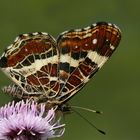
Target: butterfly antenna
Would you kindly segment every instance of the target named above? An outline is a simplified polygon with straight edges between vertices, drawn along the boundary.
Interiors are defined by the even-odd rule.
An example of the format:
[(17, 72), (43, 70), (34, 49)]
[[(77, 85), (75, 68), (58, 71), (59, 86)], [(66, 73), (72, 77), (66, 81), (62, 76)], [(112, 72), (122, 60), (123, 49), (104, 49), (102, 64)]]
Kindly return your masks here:
[[(106, 133), (103, 131), (99, 129), (92, 123), (86, 118), (74, 109), (72, 107), (72, 110), (84, 120), (93, 127), (99, 132), (105, 135)], [(87, 111), (93, 112), (97, 113), (96, 112), (92, 110), (93, 111), (90, 111), (90, 109)], [(81, 109), (83, 108), (80, 107), (75, 107)]]
[(103, 112), (98, 110), (95, 110), (87, 108), (76, 106), (72, 106), (70, 107), (75, 108), (83, 110), (90, 112), (99, 114), (103, 114)]

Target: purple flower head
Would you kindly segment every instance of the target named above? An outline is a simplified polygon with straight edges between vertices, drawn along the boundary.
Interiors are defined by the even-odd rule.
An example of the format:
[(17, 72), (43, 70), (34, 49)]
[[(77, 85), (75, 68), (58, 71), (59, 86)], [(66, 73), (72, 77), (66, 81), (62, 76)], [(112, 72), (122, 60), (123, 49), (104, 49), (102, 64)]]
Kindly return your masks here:
[(21, 101), (17, 103), (13, 102), (8, 104), (3, 107), (0, 108), (0, 139), (7, 140), (46, 140), (49, 138), (58, 137), (63, 135), (65, 129), (64, 127), (65, 125), (64, 124), (60, 125), (60, 121), (59, 120), (55, 121), (55, 114), (54, 109), (49, 110), (46, 114), (45, 107), (46, 106), (42, 104), (38, 110), (37, 104), (33, 102), (29, 102), (28, 99), (26, 102), (22, 101)]

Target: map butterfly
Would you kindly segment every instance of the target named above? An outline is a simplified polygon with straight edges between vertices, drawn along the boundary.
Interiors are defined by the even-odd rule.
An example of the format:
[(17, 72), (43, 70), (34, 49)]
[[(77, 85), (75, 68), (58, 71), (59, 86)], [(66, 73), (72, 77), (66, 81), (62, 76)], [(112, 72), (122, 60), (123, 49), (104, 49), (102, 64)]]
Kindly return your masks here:
[(82, 29), (78, 29), (62, 32), (56, 40), (50, 35), (47, 33), (42, 32), (38, 32), (27, 34), (23, 34), (19, 36), (15, 39), (14, 43), (7, 47), (0, 59), (0, 66), (1, 70), (13, 80), (15, 84), (10, 85), (3, 88), (4, 91), (11, 94), (15, 97), (22, 99), (32, 99), (39, 103), (45, 102), (48, 108), (56, 106), (60, 107), (66, 103), (70, 98), (74, 96), (105, 63), (116, 49), (120, 41), (121, 37), (121, 32), (119, 28), (114, 24), (103, 22), (99, 22), (88, 27)]

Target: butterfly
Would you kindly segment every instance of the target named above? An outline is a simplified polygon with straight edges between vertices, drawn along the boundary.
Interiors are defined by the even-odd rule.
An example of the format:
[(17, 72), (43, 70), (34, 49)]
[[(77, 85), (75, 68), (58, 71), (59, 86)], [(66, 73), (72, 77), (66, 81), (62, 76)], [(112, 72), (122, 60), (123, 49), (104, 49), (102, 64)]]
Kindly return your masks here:
[(112, 54), (116, 49), (121, 39), (121, 32), (119, 28), (114, 24), (109, 23), (105, 22), (99, 22), (85, 28), (66, 31), (60, 34), (57, 39), (55, 39), (47, 33), (42, 32), (38, 32), (20, 35), (15, 39), (14, 43), (7, 47), (4, 52), (0, 58), (0, 69), (7, 75), (11, 78), (14, 84), (4, 87), (3, 90), (8, 93), (18, 98), (23, 99), (32, 99), (39, 103), (45, 102), (48, 108), (56, 106), (60, 107), (66, 104), (68, 100), (76, 94), (95, 74), (104, 64), (108, 60)]

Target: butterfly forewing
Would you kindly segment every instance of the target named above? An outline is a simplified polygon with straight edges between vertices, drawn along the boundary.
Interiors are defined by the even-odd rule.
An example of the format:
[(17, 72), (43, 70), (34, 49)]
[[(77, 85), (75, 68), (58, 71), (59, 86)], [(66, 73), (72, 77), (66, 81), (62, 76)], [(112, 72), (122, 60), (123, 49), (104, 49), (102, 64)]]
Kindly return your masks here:
[(60, 82), (62, 86), (60, 93), (61, 93), (59, 98), (62, 102), (66, 101), (71, 97), (86, 84), (93, 75), (99, 70), (112, 54), (117, 47), (120, 41), (121, 35), (119, 30), (115, 25), (102, 22), (100, 23), (94, 24), (91, 26), (83, 29), (79, 29), (71, 31), (66, 32), (61, 35), (60, 36), (58, 40), (58, 45), (60, 53), (60, 65), (59, 63), (60, 71)]
[(15, 83), (20, 86), (25, 93), (26, 94), (33, 94), (31, 95), (38, 94), (46, 94), (46, 97), (50, 92), (51, 94), (51, 90), (55, 85), (55, 84), (58, 80), (58, 52), (55, 41), (51, 36), (46, 33), (34, 33), (30, 34), (24, 34), (19, 36), (11, 46), (7, 48), (7, 49), (4, 53), (1, 58), (1, 60), (2, 64), (5, 58), (6, 62), (5, 60), (5, 66), (2, 67), (3, 71), (10, 76)]
[(44, 98), (51, 104), (62, 104), (67, 101), (85, 85), (89, 80), (103, 65), (113, 53), (117, 47), (120, 41), (121, 37), (121, 33), (118, 27), (117, 28), (114, 24), (110, 24), (105, 22), (99, 22), (83, 29), (79, 29), (67, 31), (59, 35), (58, 39), (56, 40), (47, 33), (40, 33), (24, 34), (18, 37), (12, 45), (8, 47), (1, 57), (0, 62), (0, 66), (5, 73), (12, 78), (12, 80), (20, 87), (12, 86), (8, 86), (4, 91), (17, 91), (18, 95), (23, 89), (23, 95), (31, 95), (34, 97), (38, 97), (39, 102), (43, 102)]

